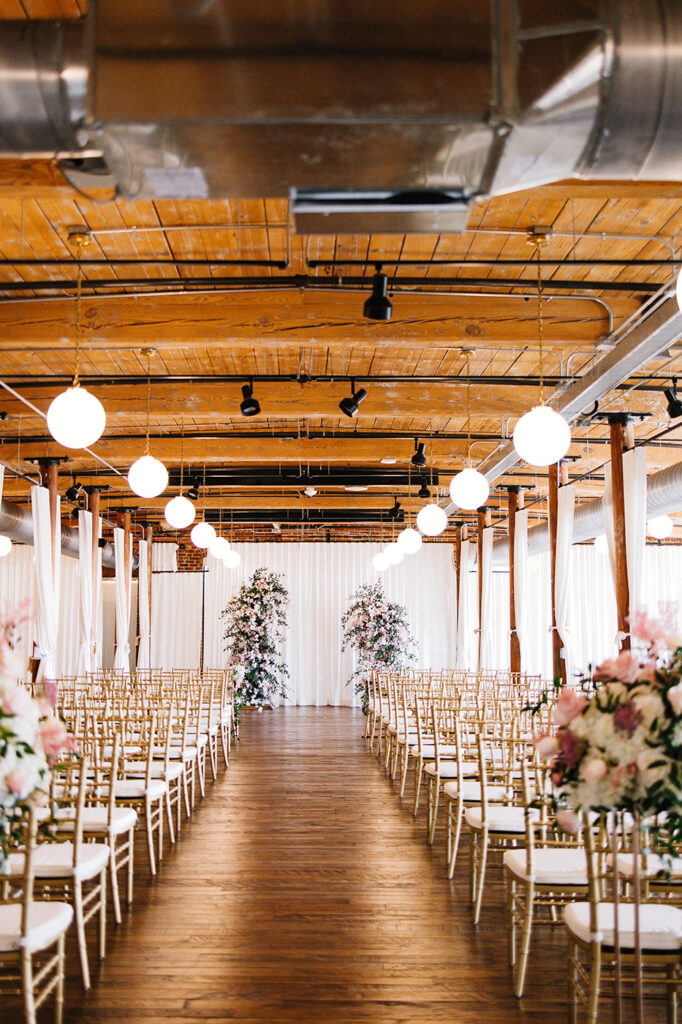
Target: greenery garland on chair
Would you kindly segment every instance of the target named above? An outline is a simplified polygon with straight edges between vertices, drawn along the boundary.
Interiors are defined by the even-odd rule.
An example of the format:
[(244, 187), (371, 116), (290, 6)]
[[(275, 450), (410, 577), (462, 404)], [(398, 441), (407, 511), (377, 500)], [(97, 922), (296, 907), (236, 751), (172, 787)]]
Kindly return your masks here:
[(286, 663), (281, 660), (281, 650), (287, 625), (286, 612), (289, 596), (280, 574), (259, 567), (253, 574), (249, 582), (242, 585), (221, 614), (226, 620), (226, 630), (223, 637), (230, 665), (242, 670), (237, 676), (235, 703), (237, 708), (248, 705), (273, 707), (277, 699), (286, 697), (286, 682), (289, 672)]
[(354, 692), (362, 697), (362, 706), (365, 714), (368, 706), (368, 676), (371, 671), (383, 669), (397, 671), (403, 670), (416, 660), (414, 649), (416, 642), (409, 630), (407, 612), (404, 605), (386, 599), (381, 582), (361, 585), (352, 596), (349, 607), (342, 617), (343, 638), (342, 651), (352, 647), (357, 653), (357, 664), (346, 685), (354, 684)]

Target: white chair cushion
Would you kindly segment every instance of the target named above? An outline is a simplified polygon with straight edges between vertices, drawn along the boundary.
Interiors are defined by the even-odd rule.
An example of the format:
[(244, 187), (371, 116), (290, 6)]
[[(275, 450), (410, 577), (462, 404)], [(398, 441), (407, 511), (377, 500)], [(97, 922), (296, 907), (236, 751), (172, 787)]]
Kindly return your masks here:
[(196, 760), (198, 753), (196, 746), (187, 746), (183, 748), (179, 747), (172, 747), (170, 751), (170, 756), (172, 760), (182, 760), (185, 764)]
[[(682, 949), (682, 909), (664, 904), (645, 904), (640, 907), (640, 938), (642, 951), (674, 951)], [(613, 923), (613, 903), (600, 903), (597, 909), (597, 933), (593, 936), (590, 931), (590, 904), (586, 902), (569, 903), (564, 909), (564, 920), (569, 930), (579, 939), (588, 945), (593, 940), (613, 948), (614, 940)], [(619, 943), (621, 948), (634, 950), (634, 904), (620, 903), (619, 908)]]
[(25, 939), (21, 939), (21, 920), (22, 908), (20, 904), (12, 904), (0, 905), (0, 952), (15, 952), (23, 948), (32, 953), (45, 949), (55, 942), (69, 927), (73, 918), (73, 909), (69, 904), (54, 902), (32, 902), (29, 911), (29, 927)]
[[(682, 857), (676, 857), (667, 859), (653, 854), (646, 857), (646, 877), (650, 879), (655, 877), (658, 873), (662, 871), (670, 875), (673, 880), (682, 880)], [(628, 878), (632, 878), (634, 873), (634, 854), (622, 853), (617, 855), (617, 865), (619, 874)], [(610, 864), (613, 858), (608, 857)]]
[[(440, 763), (440, 770), (437, 774), (435, 762), (428, 762), (423, 765), (425, 773), (431, 776), (438, 774), (441, 779), (454, 779), (458, 777), (457, 761), (449, 761), (447, 760)], [(478, 774), (478, 766), (472, 763), (466, 763), (462, 765), (462, 772), (464, 776), (471, 776)]]
[[(481, 796), (481, 788), (479, 782), (472, 780), (466, 780), (461, 783), (457, 782), (450, 782), (446, 783), (443, 790), (445, 795), (453, 799), (458, 799), (461, 790), (463, 800), (472, 802), (473, 803), (480, 802)], [(507, 794), (505, 787), (488, 786), (488, 796), (490, 800), (497, 801), (503, 801)]]
[[(435, 758), (435, 748), (433, 744), (423, 744), (422, 747), (421, 756), (426, 759), (431, 759)], [(446, 757), (455, 757), (457, 752), (455, 746), (444, 745), (440, 747), (440, 755)], [(419, 756), (419, 748), (417, 744), (411, 748), (410, 753), (415, 757)]]
[[(520, 807), (492, 805), (488, 807), (487, 825), (490, 832), (509, 832), (523, 834), (525, 829), (524, 809)], [(470, 807), (465, 810), (465, 821), (472, 828), (479, 829), (483, 828), (482, 807)]]
[(151, 780), (148, 790), (145, 787), (145, 782), (142, 778), (141, 780), (124, 780), (118, 781), (115, 785), (115, 793), (116, 797), (123, 800), (128, 799), (141, 799), (146, 796), (151, 800), (156, 800), (162, 797), (166, 793), (167, 785), (165, 781), (159, 779)]
[[(584, 849), (558, 849), (538, 849), (533, 851), (533, 880), (540, 884), (549, 884), (575, 886), (587, 885), (587, 863)], [(526, 849), (514, 849), (505, 852), (503, 859), (504, 865), (514, 876), (525, 881), (530, 880), (526, 873)]]
[(409, 733), (406, 739), (405, 732), (397, 733), (397, 742), (400, 744), (413, 744), (416, 738), (417, 734), (415, 733)]
[[(151, 770), (152, 778), (157, 779), (161, 779), (165, 778), (172, 781), (182, 775), (183, 769), (183, 764), (177, 761), (170, 760), (167, 769), (162, 762), (153, 762)], [(124, 768), (126, 774), (138, 774), (141, 776), (145, 776), (146, 766), (144, 762), (126, 762)]]
[[(73, 863), (74, 844), (70, 842), (40, 843), (35, 849), (33, 857), (34, 876), (40, 880), (64, 878), (72, 878), (82, 881), (90, 880), (101, 872), (108, 862), (111, 851), (107, 845), (97, 843), (79, 844), (76, 867)], [(10, 874), (17, 876), (23, 874), (24, 854), (10, 854), (9, 863)]]
[[(136, 825), (138, 814), (133, 808), (123, 807), (113, 807), (111, 825), (108, 824), (108, 808), (103, 805), (83, 808), (83, 831), (102, 834), (107, 833), (116, 836), (129, 831)], [(62, 808), (57, 814), (59, 831), (72, 831), (75, 825), (74, 812)]]

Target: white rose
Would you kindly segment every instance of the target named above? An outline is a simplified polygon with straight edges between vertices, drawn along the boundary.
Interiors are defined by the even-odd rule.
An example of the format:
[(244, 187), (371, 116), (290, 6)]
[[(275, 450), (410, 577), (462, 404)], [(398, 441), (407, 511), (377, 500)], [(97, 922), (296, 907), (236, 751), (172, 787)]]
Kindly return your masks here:
[(598, 716), (588, 734), (592, 741), (593, 745), (603, 748), (607, 747), (614, 735), (614, 728), (612, 714), (605, 713)]
[(580, 772), (580, 776), (586, 783), (591, 784), (601, 781), (607, 773), (608, 767), (605, 761), (600, 758), (593, 758), (584, 763)]
[(665, 778), (667, 776), (669, 769), (668, 761), (660, 748), (646, 748), (637, 756), (636, 761), (638, 772), (640, 782), (645, 789), (649, 789), (654, 783)]
[(663, 703), (660, 697), (655, 693), (647, 691), (640, 694), (636, 694), (633, 699), (634, 706), (640, 711), (647, 726), (649, 726), (656, 718), (660, 718), (664, 711)]
[(679, 683), (672, 687), (667, 691), (668, 699), (676, 716), (682, 715), (682, 683)]

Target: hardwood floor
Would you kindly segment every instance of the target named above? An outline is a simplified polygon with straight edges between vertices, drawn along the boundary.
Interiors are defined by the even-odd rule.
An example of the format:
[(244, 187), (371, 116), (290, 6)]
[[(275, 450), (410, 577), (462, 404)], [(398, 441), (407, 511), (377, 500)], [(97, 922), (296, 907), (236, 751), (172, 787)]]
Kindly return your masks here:
[[(291, 1022), (323, 1024), (503, 1024), (566, 1021), (565, 957), (562, 930), (542, 928), (523, 1001), (514, 1000), (507, 964), (501, 886), (490, 886), (479, 928), (473, 928), (466, 896), (466, 849), (458, 879), (451, 884), (445, 878), (442, 833), (431, 850), (425, 843), (423, 817), (416, 823), (362, 743), (360, 713), (345, 709), (292, 708), (244, 715), (241, 740), (228, 772), (221, 775), (153, 882), (148, 881), (140, 855), (135, 907), (120, 927), (110, 927), (107, 960), (98, 966), (92, 949), (93, 990), (83, 994), (71, 949), (64, 1024), (237, 1021), (243, 1024)], [(0, 1014), (3, 1024), (21, 1020)]]

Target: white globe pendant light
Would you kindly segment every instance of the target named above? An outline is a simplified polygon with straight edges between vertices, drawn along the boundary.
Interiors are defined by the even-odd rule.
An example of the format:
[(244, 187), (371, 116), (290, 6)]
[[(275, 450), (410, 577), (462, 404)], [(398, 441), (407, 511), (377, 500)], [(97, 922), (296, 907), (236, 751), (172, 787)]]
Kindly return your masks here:
[(228, 569), (234, 569), (238, 567), (241, 561), (241, 556), (239, 552), (230, 547), (223, 557), (223, 562)]
[(534, 408), (520, 418), (514, 430), (513, 437), (514, 446), (520, 458), (532, 466), (545, 467), (555, 463), (565, 456), (570, 446), (571, 438), (569, 425), (561, 415), (546, 405), (541, 405)]
[(190, 500), (182, 495), (178, 495), (170, 500), (166, 505), (164, 511), (164, 515), (167, 522), (170, 526), (176, 529), (184, 529), (192, 523), (195, 517), (196, 512), (195, 507)]
[(402, 551), (399, 547), (397, 543), (389, 543), (384, 549), (384, 556), (389, 566), (390, 565), (396, 565), (400, 563), (404, 556)]
[(12, 547), (12, 542), (10, 538), (5, 535), (0, 535), (0, 557), (4, 557), (10, 554)]
[(608, 555), (608, 542), (605, 534), (601, 534), (596, 536), (594, 542), (594, 547), (597, 552), (602, 555)]
[(485, 476), (472, 467), (466, 467), (451, 479), (449, 490), (452, 501), (459, 507), (465, 510), (474, 510), (485, 504), (489, 495), (489, 484)]
[(93, 444), (101, 437), (106, 425), (106, 414), (99, 399), (75, 382), (72, 386), (53, 399), (47, 413), (47, 424), (51, 435), (59, 444), (72, 449), (83, 449)]
[(147, 453), (135, 461), (128, 472), (128, 481), (132, 491), (139, 496), (145, 498), (153, 498), (159, 496), (166, 488), (168, 484), (168, 471), (161, 461)]
[(414, 554), (418, 552), (422, 545), (422, 539), (420, 533), (413, 528), (407, 527), (401, 531), (397, 539), (397, 543), (400, 549), (406, 554)]
[(208, 550), (212, 557), (218, 560), (223, 560), (230, 549), (229, 542), (223, 537), (217, 536), (209, 545)]
[(195, 524), (190, 534), (190, 538), (193, 544), (200, 548), (208, 548), (211, 543), (216, 539), (216, 532), (213, 526), (209, 522), (202, 521)]
[(380, 572), (385, 571), (388, 567), (388, 561), (387, 563), (383, 550), (373, 556), (372, 565), (375, 571)]
[(661, 540), (668, 538), (672, 533), (674, 528), (674, 524), (671, 518), (667, 515), (662, 515), (648, 519), (647, 526), (647, 530), (650, 536), (656, 539)]
[(434, 503), (429, 503), (420, 510), (417, 517), (417, 525), (422, 534), (429, 536), (437, 536), (443, 532), (447, 525), (447, 516), (442, 507)]

